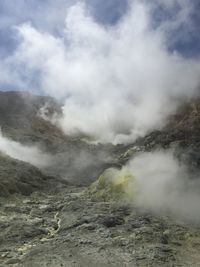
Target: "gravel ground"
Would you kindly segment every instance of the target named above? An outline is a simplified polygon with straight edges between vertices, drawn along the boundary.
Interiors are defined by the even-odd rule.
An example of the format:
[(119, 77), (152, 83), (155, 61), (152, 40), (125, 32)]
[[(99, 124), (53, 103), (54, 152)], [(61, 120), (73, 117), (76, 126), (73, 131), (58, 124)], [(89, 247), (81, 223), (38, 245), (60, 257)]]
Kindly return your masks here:
[(15, 196), (6, 200), (2, 198), (0, 209), (0, 226), (1, 230), (0, 237), (0, 266), (39, 267), (49, 266), (54, 267), (62, 266), (69, 267), (84, 267), (89, 266), (93, 267), (100, 266), (104, 267), (119, 266), (129, 267), (138, 266), (144, 267), (148, 266), (157, 267), (164, 266), (168, 267), (173, 266), (200, 266), (200, 257), (199, 253), (200, 245), (200, 227), (193, 225), (187, 225), (186, 223), (173, 219), (168, 216), (157, 216), (130, 206), (126, 203), (103, 202), (91, 200), (85, 192), (85, 188), (73, 187), (69, 187), (54, 194), (34, 193), (29, 197)]

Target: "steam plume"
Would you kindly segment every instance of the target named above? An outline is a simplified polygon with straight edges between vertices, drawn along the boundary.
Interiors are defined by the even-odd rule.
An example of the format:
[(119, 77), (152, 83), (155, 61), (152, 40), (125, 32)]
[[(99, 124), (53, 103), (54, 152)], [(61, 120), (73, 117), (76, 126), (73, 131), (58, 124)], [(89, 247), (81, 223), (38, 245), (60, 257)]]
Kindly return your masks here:
[[(16, 27), (20, 40), (19, 46), (12, 57), (7, 60), (7, 65), (15, 63), (15, 75), (20, 81), (22, 66), (26, 68), (26, 82), (31, 83), (34, 74), (37, 73), (38, 84), (41, 90), (46, 93), (65, 100), (63, 108), (64, 116), (58, 122), (66, 133), (71, 135), (84, 134), (102, 142), (125, 143), (134, 141), (138, 136), (142, 136), (153, 129), (157, 129), (163, 126), (168, 115), (174, 112), (181, 101), (196, 95), (199, 85), (200, 63), (199, 59), (186, 58), (171, 47), (176, 43), (177, 32), (186, 34), (180, 30), (190, 26), (191, 11), (193, 6), (189, 1), (172, 0), (165, 2), (158, 0), (151, 2), (143, 1), (130, 1), (129, 11), (114, 25), (106, 26), (98, 23), (90, 14), (85, 4), (77, 3), (68, 9), (62, 37), (55, 36), (48, 32), (41, 32), (28, 23)], [(160, 20), (155, 20), (157, 6), (161, 7), (169, 14), (177, 13), (175, 16)]]
[(155, 212), (169, 212), (173, 215), (181, 217), (190, 221), (199, 221), (200, 213), (199, 200), (200, 202), (199, 187), (200, 183), (199, 179), (188, 179), (190, 178), (185, 166), (180, 164), (174, 157), (172, 151), (168, 150), (169, 151), (157, 151), (146, 153), (142, 153), (130, 161), (127, 167), (130, 172), (135, 176), (137, 183), (129, 187), (130, 191), (129, 191), (131, 198), (134, 197), (135, 191), (135, 185), (138, 192), (135, 201), (140, 207), (149, 209)]
[(5, 154), (15, 159), (30, 163), (31, 164), (37, 167), (42, 167), (46, 166), (49, 162), (50, 161), (50, 157), (47, 155), (41, 152), (40, 149), (35, 146), (25, 146), (17, 142), (13, 141), (8, 138), (4, 137), (0, 131), (0, 151)]

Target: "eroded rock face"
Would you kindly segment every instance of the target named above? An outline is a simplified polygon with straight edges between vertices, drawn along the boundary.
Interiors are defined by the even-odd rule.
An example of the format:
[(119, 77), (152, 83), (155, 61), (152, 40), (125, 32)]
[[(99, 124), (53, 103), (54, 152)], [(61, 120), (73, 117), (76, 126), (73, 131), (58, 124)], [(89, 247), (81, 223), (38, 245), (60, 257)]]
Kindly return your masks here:
[(41, 96), (35, 96), (29, 93), (11, 92), (0, 92), (0, 125), (3, 135), (4, 136), (16, 141), (27, 146), (37, 146), (43, 152), (50, 155), (51, 159), (49, 165), (43, 168), (42, 171), (51, 176), (59, 176), (66, 180), (78, 185), (88, 185), (95, 180), (106, 168), (117, 165), (115, 153), (118, 151), (111, 145), (96, 145), (88, 144), (78, 138), (66, 136), (59, 127), (47, 120), (40, 113), (42, 108), (48, 105), (48, 114), (44, 115), (49, 118), (55, 116), (62, 116), (62, 112), (61, 108), (62, 104), (49, 97)]
[[(200, 132), (200, 99), (194, 99), (187, 103), (184, 103), (177, 111), (177, 113), (170, 117), (169, 117), (167, 125), (163, 129), (151, 132), (144, 137), (139, 139), (132, 145), (129, 147), (137, 149), (141, 151), (150, 151), (161, 148), (166, 149), (170, 148), (174, 150), (175, 156), (182, 162), (188, 166), (190, 172), (199, 172), (200, 166), (200, 159), (199, 155), (200, 145), (200, 138), (199, 140)], [(124, 157), (125, 161), (131, 157)]]
[[(33, 95), (27, 92), (0, 92), (0, 125), (3, 132), (7, 136), (8, 136), (17, 141), (20, 141), (24, 143), (32, 141), (41, 140), (44, 132), (51, 132), (53, 138), (56, 129), (40, 117), (39, 114), (40, 109), (48, 103), (49, 105), (49, 116), (55, 113), (60, 114), (61, 110), (60, 104), (54, 99), (50, 97)], [(57, 135), (62, 134), (57, 130)]]
[[(47, 99), (43, 96), (38, 103), (37, 97), (29, 99), (28, 106), (21, 102), (18, 93), (10, 93), (9, 97), (0, 93), (0, 124), (4, 133), (10, 137), (25, 144), (40, 144), (43, 151), (47, 152), (55, 157), (50, 167), (39, 170), (29, 164), (0, 155), (0, 266), (31, 267), (58, 267), (62, 266), (69, 267), (118, 267), (149, 266), (154, 267), (169, 266), (200, 266), (199, 262), (200, 236), (199, 225), (190, 225), (166, 215), (157, 215), (127, 204), (126, 197), (129, 182), (134, 184), (135, 178), (123, 167), (131, 158), (144, 151), (150, 151), (159, 147), (166, 148), (174, 146), (176, 156), (198, 170), (199, 166), (199, 108), (184, 109), (179, 117), (173, 120), (164, 130), (156, 131), (138, 140), (134, 144), (113, 146), (109, 145), (89, 145), (80, 140), (66, 136), (54, 125), (36, 116), (40, 103), (45, 104)], [(65, 182), (57, 176), (59, 175), (69, 180), (71, 184)], [(5, 110), (12, 106), (8, 113)], [(88, 187), (79, 187), (84, 185)]]
[(32, 193), (36, 191), (50, 191), (54, 189), (61, 184), (64, 186), (68, 183), (61, 179), (54, 177), (46, 175), (39, 170), (35, 167), (27, 163), (12, 159), (6, 155), (0, 154), (0, 197), (8, 197), (14, 194), (20, 194), (28, 196)]

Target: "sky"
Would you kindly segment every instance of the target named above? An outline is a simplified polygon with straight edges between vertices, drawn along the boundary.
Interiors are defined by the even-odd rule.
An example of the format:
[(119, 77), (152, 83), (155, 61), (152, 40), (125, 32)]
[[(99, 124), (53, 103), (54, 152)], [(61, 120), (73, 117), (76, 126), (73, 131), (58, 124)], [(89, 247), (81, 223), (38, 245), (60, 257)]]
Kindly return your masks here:
[[(29, 23), (34, 27), (39, 30), (51, 33), (55, 36), (62, 38), (63, 34), (63, 29), (65, 25), (65, 19), (68, 9), (80, 1), (76, 0), (18, 0), (14, 1), (0, 0), (0, 66), (3, 70), (5, 68), (5, 60), (15, 53), (20, 41), (16, 28), (24, 23)], [(90, 0), (84, 0), (80, 2), (86, 3), (88, 10), (97, 21), (102, 24), (107, 25), (116, 23), (127, 10), (128, 4), (128, 0), (112, 0), (108, 1)], [(19, 73), (23, 82), (19, 81), (18, 76), (13, 79), (5, 78), (0, 79), (0, 90), (4, 91), (9, 90), (31, 90), (38, 91), (39, 94), (43, 94), (39, 87), (37, 76), (35, 73), (29, 73), (28, 82), (26, 82), (27, 78), (25, 74)], [(1, 76), (14, 76), (16, 66), (11, 70), (9, 69), (5, 75), (5, 70), (0, 72)]]
[[(57, 37), (63, 38), (63, 30), (65, 26), (65, 20), (68, 8), (81, 1), (75, 0), (18, 0), (12, 1), (4, 0), (0, 0), (0, 68), (5, 69), (5, 59), (14, 54), (20, 42), (20, 38), (16, 29), (16, 28), (25, 23), (30, 23), (32, 26), (40, 31), (48, 32)], [(162, 0), (153, 0), (151, 3), (153, 21), (152, 23), (152, 27), (159, 27), (160, 24), (167, 24), (171, 23), (171, 27), (168, 38), (170, 41), (168, 44), (168, 48), (172, 51), (177, 51), (186, 57), (195, 57), (200, 55), (200, 2), (197, 0), (186, 1), (172, 0), (167, 1), (168, 5)], [(86, 5), (86, 9), (95, 20), (106, 27), (117, 23), (128, 11), (133, 0), (82, 0)], [(16, 78), (14, 84), (12, 78), (9, 82), (8, 78), (0, 79), (0, 90), (20, 89), (29, 90), (30, 87), (39, 88), (39, 85), (35, 73), (31, 73), (29, 79), (29, 84), (26, 83), (27, 77), (21, 74), (21, 79), (25, 81), (25, 84), (20, 83)], [(173, 27), (173, 21), (177, 20), (180, 9), (184, 9), (179, 27)], [(9, 70), (7, 74), (2, 69), (1, 75), (15, 76), (12, 70)], [(150, 1), (144, 0), (139, 1), (148, 3)], [(184, 19), (186, 15), (188, 19)], [(41, 94), (43, 92), (39, 90)]]
[[(18, 42), (16, 35), (13, 29), (13, 27), (26, 22), (31, 22), (33, 26), (39, 29), (62, 35), (62, 30), (67, 10), (70, 6), (75, 4), (78, 0), (59, 0), (55, 1), (51, 0), (14, 0), (16, 1), (0, 0), (0, 55), (4, 56), (12, 52), (15, 48)], [(177, 31), (176, 33), (178, 37), (175, 43), (172, 47), (172, 49), (176, 49), (189, 56), (193, 56), (200, 53), (200, 26), (200, 2), (197, 0), (191, 0), (188, 7), (192, 9), (190, 26), (184, 24), (180, 27), (181, 33)], [(106, 25), (109, 24), (114, 24), (127, 12), (130, 0), (85, 0), (88, 9), (94, 18), (99, 22)], [(154, 15), (155, 24), (161, 22), (159, 21), (167, 20), (175, 16), (179, 5), (174, 5), (173, 9), (168, 9), (164, 6), (158, 4), (159, 1), (155, 1), (157, 6)], [(166, 2), (170, 2), (171, 0)]]
[(67, 134), (77, 135), (82, 134), (104, 142), (122, 143), (132, 141), (154, 129), (158, 129), (163, 126), (168, 116), (173, 113), (184, 99), (190, 99), (198, 94), (200, 86), (200, 2), (196, 0), (94, 0), (18, 0), (12, 1), (0, 0), (0, 90), (28, 90), (35, 93), (50, 95), (63, 101), (63, 118), (57, 122)]
[[(0, 0), (0, 42), (1, 40), (0, 48), (1, 56), (11, 52), (17, 45), (17, 41), (13, 27), (21, 24), (27, 22), (31, 22), (33, 26), (39, 29), (50, 32), (56, 35), (62, 35), (62, 29), (64, 26), (64, 22), (67, 11), (68, 8), (73, 5), (79, 1), (73, 0), (59, 0), (55, 1), (51, 0), (18, 0), (14, 1)], [(95, 19), (104, 24), (110, 24), (114, 23), (126, 12), (127, 6), (127, 0), (112, 0), (106, 1), (92, 0), (86, 0), (85, 3), (87, 3), (87, 7), (95, 18)]]

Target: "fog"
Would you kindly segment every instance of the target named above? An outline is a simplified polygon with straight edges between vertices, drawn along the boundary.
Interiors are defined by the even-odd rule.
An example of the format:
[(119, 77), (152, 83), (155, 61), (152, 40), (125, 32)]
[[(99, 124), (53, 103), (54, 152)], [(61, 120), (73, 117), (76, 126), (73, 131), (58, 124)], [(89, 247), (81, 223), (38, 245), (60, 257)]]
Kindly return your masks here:
[(46, 154), (41, 151), (38, 147), (34, 146), (26, 146), (12, 140), (6, 137), (0, 132), (0, 151), (10, 157), (21, 161), (27, 162), (37, 167), (43, 167), (47, 166), (50, 162), (50, 157)]
[[(7, 60), (7, 64), (15, 63), (15, 74), (20, 80), (20, 72), (25, 66), (26, 70), (26, 83), (32, 81), (35, 74), (37, 74), (37, 83), (42, 92), (60, 99), (65, 103), (63, 107), (63, 117), (56, 122), (67, 135), (84, 135), (101, 142), (124, 143), (133, 142), (137, 137), (142, 136), (154, 129), (160, 129), (165, 123), (169, 115), (175, 112), (180, 103), (197, 95), (200, 82), (200, 58), (188, 58), (179, 53), (178, 49), (172, 48), (177, 38), (177, 31), (184, 39), (186, 34), (182, 29), (186, 27), (189, 32), (192, 9), (192, 4), (186, 0), (182, 1), (172, 0), (167, 4), (157, 0), (151, 4), (146, 1), (130, 1), (130, 8), (115, 25), (105, 25), (98, 22), (93, 18), (86, 4), (80, 2), (70, 6), (67, 10), (62, 37), (56, 36), (49, 32), (39, 30), (29, 23), (22, 24), (15, 27), (19, 40), (19, 44), (14, 54)], [(155, 20), (156, 7), (158, 3), (168, 14), (175, 13), (177, 15), (161, 20)]]
[(173, 151), (169, 150), (165, 151), (159, 150), (161, 151), (148, 152), (140, 154), (130, 161), (126, 167), (132, 173), (136, 180), (129, 186), (129, 196), (133, 203), (145, 209), (160, 213), (164, 212), (190, 221), (200, 221), (200, 208), (199, 204), (200, 200), (200, 183), (199, 179), (190, 179), (190, 177), (185, 166), (179, 163), (177, 159), (173, 155)]

